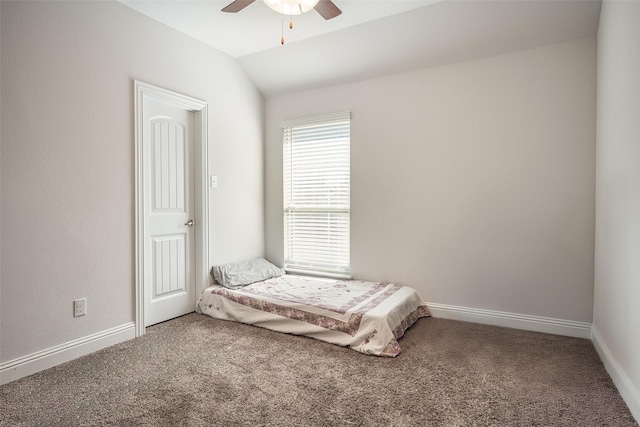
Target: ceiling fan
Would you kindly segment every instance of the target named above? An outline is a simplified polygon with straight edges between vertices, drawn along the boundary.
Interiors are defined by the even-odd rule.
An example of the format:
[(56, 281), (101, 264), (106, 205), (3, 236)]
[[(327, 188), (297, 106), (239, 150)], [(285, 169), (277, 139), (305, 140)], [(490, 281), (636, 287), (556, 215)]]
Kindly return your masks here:
[[(343, 12), (330, 0), (264, 0), (265, 3), (272, 9), (284, 15), (297, 15), (308, 11), (314, 9), (326, 20), (334, 18)], [(240, 11), (256, 0), (236, 0), (231, 3), (222, 9), (223, 12), (235, 13)]]

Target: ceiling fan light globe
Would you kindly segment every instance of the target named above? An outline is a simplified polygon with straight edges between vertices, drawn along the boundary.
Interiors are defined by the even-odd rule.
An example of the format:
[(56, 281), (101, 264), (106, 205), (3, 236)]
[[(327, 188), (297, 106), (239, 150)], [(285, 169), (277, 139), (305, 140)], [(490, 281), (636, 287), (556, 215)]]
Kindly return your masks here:
[(309, 11), (315, 7), (318, 4), (319, 0), (302, 0), (301, 5), (302, 11), (305, 12)]
[(266, 5), (273, 10), (279, 13), (286, 15), (298, 15), (305, 12), (309, 11), (315, 7), (319, 0), (263, 0)]

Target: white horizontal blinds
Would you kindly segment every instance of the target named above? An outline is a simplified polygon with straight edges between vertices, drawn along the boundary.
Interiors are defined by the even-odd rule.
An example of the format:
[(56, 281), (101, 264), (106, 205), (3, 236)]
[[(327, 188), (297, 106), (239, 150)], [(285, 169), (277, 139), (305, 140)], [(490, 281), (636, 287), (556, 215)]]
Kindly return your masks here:
[(350, 251), (349, 239), (350, 235), (350, 116), (348, 112), (287, 122), (283, 125), (284, 161), (284, 217), (285, 239), (285, 267), (291, 269), (345, 275), (349, 275)]

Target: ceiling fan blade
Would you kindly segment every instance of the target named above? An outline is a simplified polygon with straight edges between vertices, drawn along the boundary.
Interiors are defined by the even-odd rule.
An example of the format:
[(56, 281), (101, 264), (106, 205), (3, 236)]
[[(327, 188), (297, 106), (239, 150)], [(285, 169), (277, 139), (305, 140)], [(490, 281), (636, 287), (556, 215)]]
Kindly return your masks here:
[(231, 3), (222, 9), (223, 12), (235, 13), (240, 11), (255, 1), (256, 0), (236, 0)]
[(330, 0), (319, 0), (319, 1), (314, 8), (325, 20), (328, 20), (336, 17), (343, 12)]

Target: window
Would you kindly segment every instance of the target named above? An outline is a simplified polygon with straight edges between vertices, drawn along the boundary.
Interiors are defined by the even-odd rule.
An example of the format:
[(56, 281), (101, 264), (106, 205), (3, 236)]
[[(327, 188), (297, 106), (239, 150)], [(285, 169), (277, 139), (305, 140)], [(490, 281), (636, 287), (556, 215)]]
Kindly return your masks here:
[(285, 268), (289, 271), (321, 274), (326, 276), (349, 277), (350, 273), (350, 113), (347, 112), (288, 121), (283, 124), (283, 150), (284, 216)]

